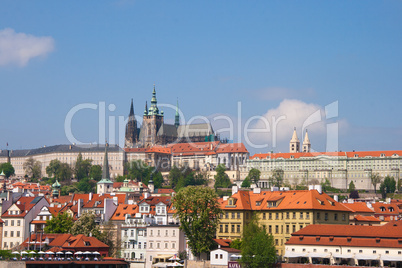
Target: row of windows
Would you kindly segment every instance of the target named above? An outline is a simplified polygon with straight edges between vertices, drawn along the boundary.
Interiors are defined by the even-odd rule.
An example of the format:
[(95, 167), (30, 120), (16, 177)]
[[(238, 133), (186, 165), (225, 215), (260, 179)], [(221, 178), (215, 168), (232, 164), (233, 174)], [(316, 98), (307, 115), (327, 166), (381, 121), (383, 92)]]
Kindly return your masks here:
[[(359, 253), (360, 253), (371, 253), (367, 251), (371, 251), (371, 250), (367, 250), (366, 252), (363, 251), (365, 250), (359, 249)], [(373, 254), (377, 254), (377, 250), (372, 250), (372, 253)], [(347, 249), (347, 253), (351, 253), (351, 249)], [(398, 255), (402, 255), (402, 251), (398, 251)], [(314, 247), (313, 252), (317, 252), (317, 249), (315, 248)], [(389, 254), (389, 251), (387, 250), (386, 249), (385, 254)], [(301, 250), (304, 252), (306, 252), (306, 249), (304, 248)], [(336, 249), (336, 252), (338, 253), (341, 251), (338, 249)], [(328, 252), (328, 249), (324, 249), (324, 252)], [(292, 252), (296, 251), (294, 250), (296, 249), (292, 248)]]
[[(169, 247), (169, 242), (166, 242), (162, 243), (158, 242), (154, 243), (155, 242), (150, 242), (149, 244), (149, 248), (152, 249), (153, 249), (155, 245), (155, 249), (159, 249), (163, 248), (161, 246), (161, 243), (163, 247), (164, 245), (163, 249), (168, 249)], [(171, 249), (176, 249), (176, 244), (177, 243), (173, 242), (171, 244)]]
[[(161, 236), (161, 230), (157, 230), (156, 236), (159, 237)], [(169, 230), (165, 230), (164, 235), (165, 237), (169, 236)], [(154, 232), (153, 231), (155, 230), (150, 230), (150, 235), (148, 236), (152, 237), (154, 236)], [(176, 230), (172, 230), (172, 236), (175, 237), (176, 235)]]
[[(13, 248), (13, 246), (18, 246), (19, 244), (19, 242), (15, 243), (15, 244), (12, 242), (10, 242), (10, 248)], [(8, 243), (6, 242), (4, 242), (3, 247), (4, 249), (8, 248)]]
[(138, 242), (137, 244), (133, 244), (128, 242), (124, 242), (124, 248), (128, 249), (132, 248), (133, 249), (137, 248), (138, 249), (143, 249), (141, 248), (146, 249), (147, 247), (147, 242)]
[(240, 224), (234, 225), (236, 224), (224, 224), (226, 225), (221, 224), (220, 227), (220, 233), (229, 233), (229, 226), (231, 226), (231, 233), (241, 233), (241, 226)]
[[(270, 220), (274, 219), (273, 218), (274, 215), (276, 220), (280, 219), (280, 215), (282, 220), (284, 218), (283, 213), (275, 212), (277, 213), (264, 213), (266, 212), (262, 213), (262, 219), (265, 220), (267, 219), (267, 215), (268, 215), (268, 219)], [(310, 219), (310, 212), (299, 212), (299, 219)], [(297, 212), (286, 212), (285, 217), (286, 219), (290, 219), (290, 215), (292, 219), (296, 219), (297, 217)]]
[[(10, 237), (14, 237), (14, 232), (15, 231), (10, 231)], [(16, 231), (16, 236), (15, 237), (20, 237), (20, 231)], [(8, 237), (8, 231), (4, 231), (4, 237)]]
[[(147, 232), (145, 229), (144, 231), (141, 230), (138, 232), (138, 236), (142, 236), (146, 237), (147, 236)], [(134, 237), (135, 235), (134, 230), (131, 230), (130, 233), (130, 237)], [(126, 238), (128, 235), (128, 230), (124, 230), (123, 233), (123, 234)]]
[[(16, 222), (16, 226), (20, 226), (21, 224), (21, 220), (15, 220), (17, 221), (13, 220), (10, 220), (10, 227), (11, 226), (15, 226), (15, 222)], [(8, 226), (8, 222), (9, 220), (5, 220), (4, 223), (5, 226)]]

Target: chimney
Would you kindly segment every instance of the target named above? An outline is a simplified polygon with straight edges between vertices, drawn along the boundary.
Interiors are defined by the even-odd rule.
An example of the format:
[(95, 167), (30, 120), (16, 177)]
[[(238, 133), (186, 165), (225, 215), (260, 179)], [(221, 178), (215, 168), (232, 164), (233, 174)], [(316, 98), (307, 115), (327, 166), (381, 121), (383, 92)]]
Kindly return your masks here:
[(89, 194), (89, 201), (91, 201), (93, 197), (93, 193), (91, 191)]
[(314, 185), (314, 189), (315, 189), (320, 193), (318, 194), (322, 194), (322, 186), (320, 185)]
[(334, 195), (334, 199), (336, 202), (340, 202), (339, 201), (338, 195)]
[(83, 199), (79, 199), (78, 202), (78, 209), (77, 216), (80, 217), (81, 215), (82, 208), (83, 204)]
[(232, 195), (236, 194), (238, 191), (238, 186), (234, 185), (236, 186), (232, 186)]
[(256, 194), (260, 194), (261, 193), (261, 189), (262, 188), (257, 187), (253, 188), (253, 193)]

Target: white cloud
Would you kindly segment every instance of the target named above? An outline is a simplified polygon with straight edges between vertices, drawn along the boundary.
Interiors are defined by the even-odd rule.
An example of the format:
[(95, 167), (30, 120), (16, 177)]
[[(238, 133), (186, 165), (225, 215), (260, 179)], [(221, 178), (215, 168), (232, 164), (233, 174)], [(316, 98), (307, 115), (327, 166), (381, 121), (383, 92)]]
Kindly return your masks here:
[(45, 56), (54, 50), (54, 39), (51, 37), (38, 37), (31, 35), (23, 33), (16, 33), (13, 29), (7, 28), (0, 31), (0, 65), (17, 65), (22, 67), (27, 65), (27, 64), (31, 59), (36, 57)]
[(326, 128), (327, 121), (325, 117), (324, 107), (316, 104), (311, 104), (298, 100), (284, 99), (277, 108), (270, 109), (263, 115), (250, 122), (248, 129), (259, 129), (262, 131), (258, 133), (251, 132), (248, 136), (251, 146), (267, 144), (268, 145), (260, 148), (265, 148), (265, 147), (281, 149), (285, 152), (293, 132), (294, 127), (296, 127), (298, 137), (301, 143), (302, 143), (304, 135), (301, 134), (307, 130), (315, 135), (325, 136), (327, 127)]

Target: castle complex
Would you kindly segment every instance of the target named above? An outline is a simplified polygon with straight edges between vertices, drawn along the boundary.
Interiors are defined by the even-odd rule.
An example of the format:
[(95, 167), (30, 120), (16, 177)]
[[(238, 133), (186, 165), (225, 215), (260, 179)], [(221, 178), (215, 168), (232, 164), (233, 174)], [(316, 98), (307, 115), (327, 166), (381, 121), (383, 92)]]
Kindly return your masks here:
[(181, 143), (198, 142), (215, 141), (217, 137), (214, 132), (210, 123), (196, 124), (180, 125), (180, 120), (178, 103), (176, 107), (175, 122), (173, 125), (164, 123), (164, 112), (159, 109), (157, 103), (155, 85), (154, 87), (151, 102), (149, 109), (146, 101), (143, 117), (143, 122), (140, 129), (135, 118), (133, 102), (131, 100), (131, 104), (129, 116), (125, 134), (125, 148), (148, 148), (157, 145), (164, 145), (172, 143)]

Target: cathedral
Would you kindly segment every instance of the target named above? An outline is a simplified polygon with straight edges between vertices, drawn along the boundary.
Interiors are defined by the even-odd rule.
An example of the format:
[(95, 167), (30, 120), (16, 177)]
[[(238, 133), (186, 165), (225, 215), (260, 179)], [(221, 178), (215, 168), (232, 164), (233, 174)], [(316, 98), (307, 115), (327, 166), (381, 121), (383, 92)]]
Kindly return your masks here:
[(155, 86), (154, 86), (152, 94), (151, 104), (148, 109), (148, 104), (146, 101), (143, 117), (143, 121), (140, 128), (135, 118), (133, 100), (131, 100), (131, 106), (125, 133), (125, 148), (148, 148), (157, 145), (165, 145), (170, 143), (197, 142), (214, 141), (218, 138), (215, 134), (210, 123), (180, 125), (180, 120), (178, 103), (176, 107), (175, 124), (168, 124), (164, 123), (164, 115), (163, 111), (160, 111), (157, 105), (156, 93)]

